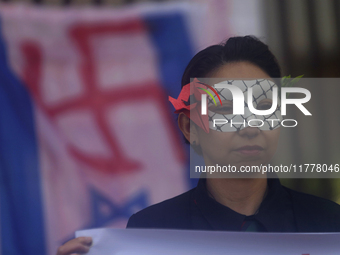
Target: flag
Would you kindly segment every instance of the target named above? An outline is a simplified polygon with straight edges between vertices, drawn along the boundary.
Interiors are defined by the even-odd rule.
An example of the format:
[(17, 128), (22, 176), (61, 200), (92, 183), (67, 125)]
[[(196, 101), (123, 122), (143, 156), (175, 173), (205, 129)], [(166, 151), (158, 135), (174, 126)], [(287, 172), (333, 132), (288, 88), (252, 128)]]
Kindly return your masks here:
[(74, 237), (75, 230), (100, 227), (125, 227), (128, 218), (138, 210), (186, 191), (189, 187), (187, 168), (187, 153), (175, 123), (175, 117), (167, 100), (168, 95), (179, 95), (181, 74), (194, 53), (195, 38), (190, 35), (187, 14), (191, 9), (184, 5), (165, 5), (156, 9), (152, 6), (117, 10), (76, 9), (60, 10), (19, 6), (4, 6), (1, 10), (1, 84), (0, 88), (1, 106), (1, 159), (1, 245), (3, 254), (55, 254), (58, 246)]

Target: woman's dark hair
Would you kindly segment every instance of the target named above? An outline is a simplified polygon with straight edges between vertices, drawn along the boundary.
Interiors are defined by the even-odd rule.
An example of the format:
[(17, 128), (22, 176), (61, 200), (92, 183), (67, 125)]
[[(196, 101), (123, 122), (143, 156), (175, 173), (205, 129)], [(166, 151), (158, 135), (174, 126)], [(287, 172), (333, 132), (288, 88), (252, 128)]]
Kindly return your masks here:
[[(228, 63), (245, 61), (253, 64), (259, 67), (271, 77), (274, 78), (280, 78), (281, 74), (280, 67), (276, 58), (269, 49), (267, 45), (254, 36), (248, 36), (233, 37), (229, 38), (226, 42), (218, 45), (213, 45), (197, 53), (191, 60), (187, 66), (182, 77), (181, 85), (182, 87), (190, 82), (190, 78), (203, 78), (213, 71)], [(199, 154), (201, 154), (199, 146), (193, 146), (194, 150)], [(185, 143), (190, 143), (186, 140), (185, 138)]]
[(269, 49), (267, 45), (262, 42), (254, 36), (248, 36), (241, 37), (231, 37), (223, 44), (210, 46), (196, 54), (191, 60), (187, 66), (182, 77), (181, 83), (182, 87), (190, 82), (190, 78), (206, 77), (209, 73), (217, 69), (227, 63), (246, 61), (251, 63), (259, 67), (268, 74), (271, 78), (277, 78), (281, 77), (281, 71), (277, 60)]

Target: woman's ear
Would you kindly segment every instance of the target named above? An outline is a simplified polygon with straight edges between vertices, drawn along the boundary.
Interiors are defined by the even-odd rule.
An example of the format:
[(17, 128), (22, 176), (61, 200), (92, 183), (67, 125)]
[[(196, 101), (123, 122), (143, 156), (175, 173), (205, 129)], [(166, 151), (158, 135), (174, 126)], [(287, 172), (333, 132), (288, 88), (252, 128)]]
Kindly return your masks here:
[(184, 136), (192, 145), (199, 145), (199, 141), (198, 137), (197, 126), (182, 112), (180, 112), (178, 118), (178, 125)]

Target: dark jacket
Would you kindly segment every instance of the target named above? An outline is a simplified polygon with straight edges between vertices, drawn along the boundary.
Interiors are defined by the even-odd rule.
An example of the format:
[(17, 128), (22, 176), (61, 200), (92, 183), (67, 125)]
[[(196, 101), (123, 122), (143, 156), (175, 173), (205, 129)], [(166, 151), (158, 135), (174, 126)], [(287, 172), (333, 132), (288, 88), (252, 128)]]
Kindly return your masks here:
[(208, 196), (205, 186), (205, 179), (200, 179), (197, 187), (176, 197), (151, 206), (131, 216), (127, 224), (127, 228), (151, 228), (174, 229), (218, 230), (235, 231), (240, 231), (242, 223), (246, 220), (255, 220), (263, 227), (263, 231), (274, 232), (340, 232), (340, 205), (325, 199), (292, 190), (281, 185), (278, 179), (268, 179), (268, 194), (261, 204), (259, 211), (256, 215), (250, 216), (245, 216), (233, 211), (227, 207), (220, 204)]

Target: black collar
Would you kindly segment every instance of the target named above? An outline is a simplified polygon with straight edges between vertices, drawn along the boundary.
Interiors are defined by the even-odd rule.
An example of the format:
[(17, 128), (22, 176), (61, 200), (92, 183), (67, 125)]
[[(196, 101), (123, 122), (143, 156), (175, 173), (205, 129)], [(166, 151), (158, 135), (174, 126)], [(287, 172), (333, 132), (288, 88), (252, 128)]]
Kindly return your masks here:
[(219, 203), (209, 196), (206, 187), (206, 179), (202, 178), (201, 177), (195, 190), (194, 197), (195, 203), (210, 226), (215, 230), (240, 231), (242, 225), (245, 220), (255, 220), (264, 227), (265, 231), (272, 232), (294, 232), (296, 229), (290, 196), (282, 186), (278, 178), (267, 179), (268, 189), (267, 195), (261, 204), (257, 214), (251, 216), (247, 216), (240, 214), (225, 206)]

